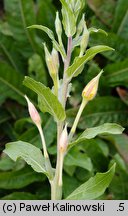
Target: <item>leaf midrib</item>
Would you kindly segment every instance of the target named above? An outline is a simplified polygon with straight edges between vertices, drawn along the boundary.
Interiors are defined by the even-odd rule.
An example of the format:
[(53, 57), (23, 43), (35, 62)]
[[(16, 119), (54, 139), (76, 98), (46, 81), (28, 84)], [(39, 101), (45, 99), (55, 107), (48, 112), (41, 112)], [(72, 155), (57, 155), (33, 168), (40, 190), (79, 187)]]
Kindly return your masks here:
[(126, 69), (122, 69), (118, 71), (116, 71), (113, 73), (106, 75), (104, 76), (107, 77), (112, 77), (120, 74), (124, 72), (128, 71), (128, 68), (124, 68)]
[(1, 77), (0, 78), (1, 83), (2, 82), (14, 91), (18, 94), (23, 97), (25, 95), (23, 93), (10, 83), (5, 80)]
[[(89, 189), (90, 191), (90, 187), (92, 191), (94, 189), (92, 188), (98, 187), (96, 186), (104, 182), (105, 180), (106, 182), (106, 178), (105, 176), (104, 179), (103, 179), (96, 184), (96, 185), (88, 187), (85, 191), (87, 193)], [(74, 194), (72, 196), (66, 197), (69, 198), (73, 196), (76, 196), (81, 193), (81, 192), (81, 191)], [(109, 172), (109, 176), (106, 177), (109, 177), (110, 177), (110, 173)], [(93, 178), (93, 177), (92, 176), (92, 178)], [(83, 193), (83, 192), (82, 191), (82, 193)], [(90, 192), (90, 194), (91, 194), (91, 193)]]

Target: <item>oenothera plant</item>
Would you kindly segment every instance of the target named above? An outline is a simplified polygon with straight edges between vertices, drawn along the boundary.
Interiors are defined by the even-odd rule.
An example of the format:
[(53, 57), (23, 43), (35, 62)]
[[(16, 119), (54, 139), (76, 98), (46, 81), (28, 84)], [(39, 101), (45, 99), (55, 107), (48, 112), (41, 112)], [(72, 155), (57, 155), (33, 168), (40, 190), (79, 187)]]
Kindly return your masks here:
[[(28, 104), (29, 113), (32, 120), (37, 127), (41, 138), (43, 150), (43, 155), (40, 149), (29, 143), (20, 141), (16, 142), (8, 143), (4, 152), (10, 156), (15, 161), (19, 158), (24, 159), (36, 172), (43, 173), (46, 175), (50, 183), (51, 189), (51, 199), (55, 200), (58, 199), (62, 199), (63, 173), (63, 164), (65, 156), (72, 147), (79, 144), (80, 142), (88, 139), (92, 139), (99, 134), (104, 134), (109, 133), (114, 134), (118, 134), (122, 133), (123, 129), (122, 127), (116, 124), (108, 123), (92, 128), (87, 129), (76, 139), (74, 137), (79, 120), (83, 110), (90, 101), (96, 96), (99, 80), (103, 72), (102, 71), (86, 85), (82, 93), (82, 101), (73, 124), (69, 132), (67, 131), (68, 123), (66, 120), (66, 104), (71, 86), (72, 79), (81, 73), (85, 64), (90, 60), (99, 52), (114, 50), (107, 46), (99, 45), (87, 49), (89, 39), (91, 32), (100, 32), (106, 34), (102, 29), (87, 28), (84, 15), (80, 18), (84, 4), (84, 0), (60, 0), (62, 4), (62, 23), (59, 17), (59, 13), (57, 11), (55, 22), (56, 38), (52, 31), (46, 27), (41, 25), (34, 25), (27, 27), (41, 30), (47, 34), (51, 40), (53, 45), (51, 53), (44, 42), (45, 58), (49, 73), (53, 81), (53, 88), (51, 89), (29, 77), (25, 77), (24, 81), (24, 85), (34, 91), (38, 97), (38, 105), (41, 111), (50, 113), (53, 117), (57, 125), (57, 153), (56, 168), (53, 168), (47, 149), (47, 146), (41, 125), (41, 118), (35, 107), (30, 101), (26, 95), (25, 97)], [(115, 168), (115, 164), (105, 173), (98, 173), (93, 177), (79, 187), (66, 198), (69, 199), (94, 199), (98, 197), (103, 193), (110, 183), (114, 174)], [(59, 56), (64, 65), (63, 78), (60, 80), (59, 70), (60, 64)], [(67, 49), (65, 49), (62, 38), (63, 28), (67, 39)], [(79, 55), (72, 59), (72, 53), (76, 47), (79, 48)]]

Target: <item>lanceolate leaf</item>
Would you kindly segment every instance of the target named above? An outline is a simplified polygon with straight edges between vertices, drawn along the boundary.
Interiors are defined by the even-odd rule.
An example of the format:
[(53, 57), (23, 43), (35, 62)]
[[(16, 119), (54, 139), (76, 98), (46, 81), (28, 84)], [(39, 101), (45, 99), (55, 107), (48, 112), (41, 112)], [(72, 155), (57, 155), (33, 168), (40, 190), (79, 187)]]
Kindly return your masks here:
[(56, 121), (62, 121), (64, 120), (66, 116), (65, 117), (65, 112), (61, 104), (58, 100), (56, 96), (53, 94), (49, 88), (45, 86), (41, 83), (36, 81), (29, 77), (25, 77), (24, 84), (25, 85), (36, 93), (38, 94), (39, 100), (39, 106), (42, 112), (48, 112), (52, 115), (53, 115)]
[[(73, 78), (72, 77), (77, 75), (79, 74), (78, 72), (81, 67), (82, 66), (88, 61), (90, 60), (97, 54), (104, 51), (113, 50), (112, 48), (107, 46), (99, 45), (100, 46), (95, 46), (87, 50), (86, 54), (82, 57), (80, 57), (76, 58), (73, 64), (68, 68), (66, 72), (69, 78)], [(81, 70), (80, 71), (81, 73)]]
[(44, 31), (49, 37), (52, 41), (55, 48), (55, 49), (59, 51), (63, 58), (67, 57), (66, 56), (65, 52), (55, 39), (54, 36), (53, 32), (48, 28), (44, 26), (40, 25), (34, 25), (27, 27), (29, 28), (38, 29)]
[(36, 147), (29, 143), (20, 141), (16, 141), (18, 142), (14, 142), (6, 144), (6, 147), (4, 151), (11, 159), (15, 161), (19, 158), (21, 158), (25, 160), (35, 171), (40, 173), (44, 173), (46, 174), (45, 166), (44, 163), (44, 159), (42, 154), (39, 148)]
[[(126, 125), (127, 127), (128, 119), (127, 120), (128, 113), (128, 109), (126, 105), (119, 99), (114, 97), (110, 97), (106, 96), (107, 97), (98, 97), (89, 103), (88, 104), (84, 110), (82, 114), (81, 118), (78, 125), (78, 128), (85, 130), (85, 128), (97, 126), (108, 122), (115, 123), (119, 122), (118, 123), (125, 127)], [(67, 118), (70, 126), (73, 122), (75, 117), (78, 110), (79, 109), (71, 109), (67, 111)]]
[(93, 177), (92, 177), (86, 182), (79, 187), (69, 195), (66, 199), (69, 200), (88, 200), (95, 199), (100, 196), (104, 193), (106, 189), (109, 185), (114, 175), (115, 169), (115, 164), (105, 173), (98, 173)]
[(66, 35), (69, 37), (69, 36), (73, 36), (75, 34), (76, 30), (76, 22), (75, 17), (73, 12), (65, 0), (60, 0), (62, 4), (62, 8), (63, 22), (64, 27)]
[(84, 131), (77, 140), (69, 144), (69, 149), (72, 145), (73, 146), (77, 144), (86, 139), (91, 139), (97, 136), (97, 135), (104, 134), (102, 135), (107, 134), (121, 134), (123, 132), (124, 128), (123, 129), (120, 125), (112, 123), (106, 123), (97, 127), (89, 128)]
[(128, 82), (128, 58), (123, 61), (112, 64), (107, 65), (104, 69), (104, 71), (105, 79), (106, 79), (108, 84), (112, 86), (125, 85), (127, 86)]
[(29, 167), (26, 167), (20, 170), (16, 171), (14, 171), (2, 172), (0, 175), (0, 188), (8, 190), (6, 189), (19, 189), (24, 187), (28, 185), (33, 183), (34, 182), (40, 182), (44, 181), (45, 177), (46, 176), (41, 173), (37, 173), (34, 171)]
[[(21, 52), (25, 54), (25, 56), (30, 56), (32, 52), (32, 48), (34, 51), (37, 50), (37, 46), (35, 43), (35, 36), (34, 32), (32, 32), (30, 33), (27, 28), (28, 25), (30, 25), (35, 22), (36, 19), (34, 11), (34, 5), (32, 0), (27, 1), (25, 0), (5, 0), (4, 4), (6, 13), (8, 20), (9, 26), (13, 34), (13, 38), (17, 41), (18, 41), (18, 47), (21, 47)], [(31, 43), (31, 48), (30, 46)], [(24, 47), (23, 45), (24, 43)]]
[(106, 35), (107, 36), (108, 35), (107, 32), (102, 29), (97, 29), (93, 27), (92, 27), (88, 29), (89, 33), (101, 33)]
[[(127, 18), (128, 14), (128, 1), (124, 0), (119, 0), (116, 8), (114, 21), (113, 26), (113, 31), (116, 32), (121, 33), (123, 26), (124, 28), (125, 21), (127, 21), (128, 17)], [(127, 34), (128, 30), (124, 32), (126, 33), (124, 34), (122, 35), (125, 36), (123, 35), (127, 36)]]
[(7, 195), (5, 195), (5, 196), (0, 199), (2, 200), (37, 200), (38, 198), (38, 196), (34, 195), (36, 194), (33, 194), (26, 192), (15, 192), (11, 193)]
[(7, 64), (3, 62), (0, 62), (0, 104), (2, 104), (5, 100), (6, 98), (10, 98), (16, 100), (21, 104), (24, 104), (23, 94), (24, 95), (22, 90), (23, 90), (22, 84), (23, 78), (23, 76), (12, 68), (12, 67)]

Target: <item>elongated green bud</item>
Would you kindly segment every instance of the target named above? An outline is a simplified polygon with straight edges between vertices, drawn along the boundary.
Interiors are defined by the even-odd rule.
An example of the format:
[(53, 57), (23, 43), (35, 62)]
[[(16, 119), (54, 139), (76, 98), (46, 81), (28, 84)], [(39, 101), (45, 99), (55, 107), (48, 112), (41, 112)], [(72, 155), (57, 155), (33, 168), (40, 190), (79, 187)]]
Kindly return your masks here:
[(58, 60), (56, 56), (57, 54), (56, 55), (54, 50), (52, 54), (51, 55), (47, 48), (45, 44), (44, 43), (45, 58), (46, 62), (49, 72), (49, 73), (53, 80), (58, 72), (58, 63), (59, 65)]
[(28, 109), (30, 116), (32, 120), (36, 125), (37, 126), (41, 125), (41, 119), (39, 114), (35, 107), (31, 102), (27, 96), (25, 94), (25, 98), (26, 100), (28, 105)]
[(86, 21), (84, 24), (84, 28), (82, 37), (80, 45), (80, 56), (82, 56), (86, 49), (88, 44), (89, 38), (89, 32), (86, 25)]
[(57, 51), (55, 51), (57, 50), (53, 48), (51, 55), (52, 56), (52, 60), (56, 69), (56, 70), (58, 74), (59, 64), (59, 56)]
[(97, 93), (99, 81), (100, 77), (103, 72), (103, 69), (99, 74), (88, 83), (85, 87), (82, 93), (82, 97), (87, 101), (93, 100)]
[(58, 36), (58, 39), (60, 35), (61, 37), (62, 31), (62, 27), (61, 22), (59, 17), (59, 13), (57, 11), (56, 13), (55, 26), (56, 32)]
[(82, 32), (84, 28), (85, 20), (85, 16), (84, 13), (77, 27), (77, 36), (79, 36)]

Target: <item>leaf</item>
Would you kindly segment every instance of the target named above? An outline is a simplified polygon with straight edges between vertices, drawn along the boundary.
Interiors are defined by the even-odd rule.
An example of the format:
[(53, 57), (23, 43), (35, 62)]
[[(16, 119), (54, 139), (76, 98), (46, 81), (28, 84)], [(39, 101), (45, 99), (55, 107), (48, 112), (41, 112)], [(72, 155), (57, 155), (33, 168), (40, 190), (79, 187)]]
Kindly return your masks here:
[[(118, 0), (116, 9), (115, 14), (113, 26), (112, 30), (115, 32), (119, 33), (118, 34), (122, 32), (125, 22), (126, 21), (128, 21), (127, 18), (128, 20), (128, 1), (122, 0)], [(125, 35), (126, 40), (127, 38), (127, 34), (128, 30)], [(121, 35), (122, 37), (122, 34)], [(124, 34), (123, 35), (124, 37)]]
[(37, 4), (36, 2), (38, 10), (37, 13), (36, 17), (37, 19), (37, 23), (40, 24), (41, 24), (48, 27), (49, 28), (54, 30), (54, 25), (56, 10), (55, 6), (53, 5), (51, 1), (46, 1), (38, 0)]
[(5, 196), (0, 199), (2, 200), (36, 200), (39, 198), (34, 194), (33, 194), (26, 192), (13, 192), (13, 193), (6, 195)]
[(73, 12), (66, 1), (64, 0), (60, 0), (60, 1), (62, 4), (62, 12), (63, 20), (63, 24), (65, 31), (65, 32), (68, 38), (69, 37), (70, 37), (74, 35), (76, 31), (76, 21), (75, 16)]
[(109, 193), (112, 194), (112, 199), (115, 200), (127, 200), (128, 194), (128, 183), (127, 185), (128, 179), (128, 174), (127, 174), (118, 167), (120, 166), (117, 166), (116, 171), (116, 173), (110, 185), (109, 189)]
[(64, 198), (66, 198), (69, 194), (75, 190), (75, 188), (79, 186), (80, 184), (78, 180), (73, 176), (72, 177), (68, 175), (64, 175), (63, 178), (63, 190)]
[(20, 104), (24, 104), (23, 93), (22, 80), (23, 82), (23, 76), (16, 71), (11, 67), (5, 63), (4, 62), (0, 62), (0, 104), (1, 104), (7, 99), (5, 98), (10, 98), (15, 100), (19, 102)]
[(102, 22), (109, 26), (112, 26), (113, 21), (114, 17), (114, 13), (116, 6), (116, 2), (113, 0), (107, 0), (109, 1), (103, 0), (87, 0), (87, 2), (89, 6), (95, 13)]
[(67, 200), (90, 200), (95, 199), (100, 196), (104, 193), (106, 189), (109, 185), (114, 175), (115, 169), (115, 164), (105, 173), (98, 173), (93, 177), (92, 177), (86, 182), (79, 187), (69, 195), (66, 199)]
[[(94, 99), (94, 100), (87, 104), (86, 108), (83, 112), (79, 122), (78, 127), (79, 128), (84, 130), (85, 128), (97, 126), (108, 122), (115, 123), (119, 122), (118, 123), (123, 126), (127, 126), (127, 122), (128, 110), (126, 105), (119, 99), (114, 97), (107, 96), (105, 97), (98, 97)], [(71, 127), (77, 112), (79, 110), (75, 108), (76, 109), (73, 109), (67, 110), (66, 114), (67, 116), (67, 121)]]
[(0, 163), (0, 170), (5, 171), (7, 171), (13, 169), (15, 165), (14, 161), (13, 161), (7, 156), (8, 157), (4, 156), (2, 158), (1, 156)]
[[(107, 156), (104, 154), (103, 149), (99, 143), (102, 142), (103, 145), (103, 141), (104, 142), (106, 141), (96, 138), (94, 139), (86, 139), (81, 142), (79, 146), (79, 147), (83, 153), (84, 151), (88, 156), (89, 157), (90, 157), (93, 164), (93, 165), (95, 172), (99, 171), (103, 172), (107, 169), (109, 161)], [(108, 144), (106, 143), (105, 143), (106, 145)]]
[(31, 55), (32, 51), (36, 51), (38, 49), (35, 40), (35, 33), (33, 32), (29, 32), (27, 28), (27, 26), (32, 25), (30, 24), (35, 23), (36, 19), (34, 11), (34, 5), (32, 0), (27, 0), (29, 1), (23, 0), (5, 0), (5, 8), (6, 14), (10, 28), (13, 34), (13, 38), (17, 41), (18, 41), (18, 46), (21, 47), (22, 51), (22, 54), (24, 51), (24, 55), (27, 55), (27, 57)]
[(34, 79), (43, 83), (46, 85), (47, 85), (47, 76), (45, 67), (43, 62), (41, 56), (36, 53), (34, 54), (30, 57), (28, 61), (29, 65), (28, 71), (29, 69), (29, 76), (30, 76)]
[(93, 27), (92, 27), (88, 29), (89, 33), (101, 33), (107, 36), (108, 35), (107, 32), (102, 29), (97, 29)]
[(25, 66), (25, 65), (20, 53), (19, 54), (18, 45), (16, 45), (16, 40), (15, 42), (13, 38), (12, 38), (2, 34), (1, 32), (0, 35), (0, 39), (1, 37), (0, 44), (0, 55), (2, 56), (3, 60), (4, 60), (9, 64), (18, 72), (23, 72), (24, 74)]
[(63, 59), (64, 57), (65, 59), (66, 55), (63, 49), (62, 48), (55, 39), (54, 36), (53, 32), (48, 28), (44, 26), (40, 25), (32, 25), (26, 28), (33, 29), (37, 29), (41, 30), (47, 34), (52, 41), (53, 44), (56, 50), (59, 51), (62, 56)]
[(25, 77), (24, 84), (26, 86), (32, 90), (36, 93), (38, 94), (39, 100), (39, 106), (42, 112), (48, 112), (52, 115), (53, 115), (56, 121), (63, 121), (65, 118), (65, 112), (61, 104), (58, 100), (56, 96), (53, 94), (49, 88), (45, 86), (41, 83), (36, 81), (29, 77)]
[(16, 171), (4, 172), (0, 173), (0, 188), (8, 190), (6, 189), (19, 189), (24, 187), (34, 182), (40, 182), (44, 181), (45, 177), (44, 175), (34, 172), (33, 170), (27, 167), (28, 168), (21, 169), (23, 170)]
[(68, 68), (66, 72), (69, 78), (73, 78), (71, 77), (76, 76), (76, 74), (78, 75), (77, 73), (80, 68), (88, 61), (90, 60), (97, 54), (104, 51), (113, 50), (113, 49), (107, 46), (99, 45), (100, 46), (96, 46), (91, 48), (87, 50), (85, 55), (82, 57), (77, 57), (72, 65)]
[(5, 109), (0, 108), (0, 124), (1, 124), (9, 120), (10, 120), (11, 116), (9, 115), (7, 111), (5, 111)]
[(115, 62), (120, 61), (126, 59), (128, 56), (128, 50), (127, 41), (126, 39), (122, 39), (119, 35), (113, 33), (113, 32), (108, 34), (108, 37), (105, 37), (101, 34), (92, 34), (89, 41), (89, 46), (94, 46), (98, 43), (112, 47), (117, 51), (113, 52), (104, 52), (102, 55), (109, 59), (111, 61), (117, 61)]
[(111, 86), (126, 85), (127, 87), (128, 81), (128, 59), (123, 60), (125, 61), (114, 63), (115, 64), (110, 64), (108, 65), (104, 68), (104, 72), (105, 80), (107, 80), (107, 83)]
[(28, 142), (16, 141), (18, 142), (14, 142), (6, 144), (6, 149), (5, 147), (4, 153), (6, 153), (11, 159), (15, 161), (19, 158), (20, 158), (24, 159), (27, 163), (27, 164), (31, 165), (32, 168), (37, 172), (47, 174), (45, 169), (44, 160), (43, 156), (39, 148), (36, 147), (31, 144), (27, 143)]
[(78, 150), (80, 149), (73, 149), (72, 151), (68, 152), (68, 153), (65, 158), (64, 161), (64, 165), (69, 166), (76, 166), (81, 167), (89, 171), (92, 171), (92, 167), (93, 168), (91, 160), (86, 153), (83, 153)]
[(124, 160), (127, 165), (128, 163), (128, 136), (126, 134), (123, 134), (119, 135), (109, 135), (103, 138), (108, 141), (109, 141), (114, 145), (116, 149)]
[(87, 128), (78, 138), (77, 140), (69, 144), (69, 148), (81, 142), (86, 139), (91, 139), (97, 136), (98, 135), (103, 134), (101, 135), (110, 134), (121, 134), (123, 132), (124, 128), (123, 129), (120, 125), (112, 123), (105, 123), (105, 124), (95, 127), (91, 128)]

